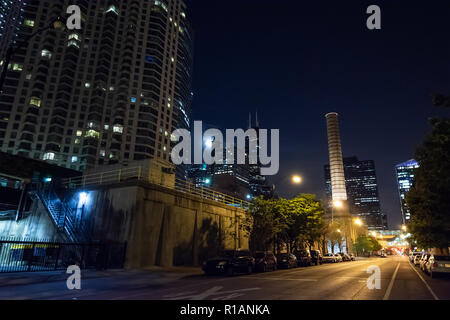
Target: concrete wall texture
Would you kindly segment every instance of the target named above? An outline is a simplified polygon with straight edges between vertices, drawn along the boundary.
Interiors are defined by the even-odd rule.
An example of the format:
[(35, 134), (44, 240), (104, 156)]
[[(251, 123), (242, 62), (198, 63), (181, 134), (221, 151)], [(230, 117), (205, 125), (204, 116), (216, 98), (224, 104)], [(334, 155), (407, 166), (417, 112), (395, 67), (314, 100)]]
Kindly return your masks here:
[(24, 218), (16, 222), (15, 220), (0, 220), (0, 238), (12, 240), (47, 241), (61, 241), (63, 238), (52, 221), (43, 204), (39, 201), (33, 201), (32, 205), (29, 212), (27, 212)]
[[(74, 208), (89, 221), (91, 232), (96, 236), (94, 240), (128, 242), (126, 268), (145, 268), (150, 266), (199, 265), (204, 259), (214, 256), (222, 249), (235, 249), (239, 248), (248, 249), (248, 240), (244, 233), (239, 226), (241, 219), (245, 212), (241, 209), (193, 196), (168, 188), (143, 182), (138, 184), (134, 183), (80, 190), (72, 194), (70, 205)], [(84, 205), (80, 207), (77, 195), (82, 192), (88, 193), (88, 199)]]

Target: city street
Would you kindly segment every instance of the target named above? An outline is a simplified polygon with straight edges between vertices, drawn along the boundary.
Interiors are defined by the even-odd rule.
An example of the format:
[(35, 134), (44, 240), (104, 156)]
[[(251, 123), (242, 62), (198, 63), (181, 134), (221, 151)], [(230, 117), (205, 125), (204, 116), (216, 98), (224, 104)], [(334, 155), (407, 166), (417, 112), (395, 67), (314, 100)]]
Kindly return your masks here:
[[(110, 277), (83, 279), (81, 290), (69, 291), (64, 280), (59, 281), (25, 285), (0, 286), (0, 299), (73, 299), (86, 300), (97, 299), (120, 300), (124, 299), (143, 300), (290, 300), (439, 300), (450, 300), (450, 277), (431, 278), (412, 266), (407, 257), (394, 256), (386, 258), (373, 258), (341, 263), (286, 270), (279, 270), (274, 272), (228, 277), (206, 276), (199, 273), (194, 275), (145, 272), (120, 272)], [(378, 266), (381, 271), (381, 289), (369, 290), (366, 283), (369, 276), (367, 269), (371, 266)]]

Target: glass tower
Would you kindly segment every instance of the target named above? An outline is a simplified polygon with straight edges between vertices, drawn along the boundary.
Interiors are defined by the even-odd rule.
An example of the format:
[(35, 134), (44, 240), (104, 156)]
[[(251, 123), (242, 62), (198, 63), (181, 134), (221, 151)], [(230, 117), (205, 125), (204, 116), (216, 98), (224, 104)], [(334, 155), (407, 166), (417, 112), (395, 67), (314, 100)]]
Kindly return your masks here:
[(418, 168), (419, 166), (418, 162), (413, 159), (408, 161), (407, 161), (400, 164), (396, 165), (395, 170), (396, 168), (396, 175), (398, 186), (402, 215), (403, 224), (406, 224), (411, 219), (410, 211), (406, 204), (405, 199), (406, 193), (409, 191), (413, 184), (414, 178), (414, 169)]
[[(345, 178), (345, 184), (350, 212), (359, 216), (365, 223), (369, 230), (387, 230), (387, 225), (386, 216), (381, 213), (375, 165), (373, 160), (360, 161), (357, 157), (349, 157), (343, 159)], [(331, 205), (331, 187), (330, 166), (325, 164), (325, 176), (326, 190), (329, 206)]]

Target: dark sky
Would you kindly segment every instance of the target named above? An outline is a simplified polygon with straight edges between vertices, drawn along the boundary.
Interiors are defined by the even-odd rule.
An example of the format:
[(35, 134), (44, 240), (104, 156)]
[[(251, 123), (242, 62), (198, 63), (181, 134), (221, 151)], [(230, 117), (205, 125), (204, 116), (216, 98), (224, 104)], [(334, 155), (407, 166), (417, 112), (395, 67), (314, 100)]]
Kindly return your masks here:
[[(248, 113), (258, 110), (263, 128), (280, 130), (280, 173), (271, 178), (281, 196), (289, 197), (301, 192), (316, 193), (324, 197), (323, 166), (328, 160), (325, 114), (331, 111), (339, 112), (344, 156), (356, 155), (362, 160), (373, 159), (376, 165), (382, 210), (388, 214), (390, 229), (400, 228), (400, 208), (394, 171), (394, 165), (413, 158), (415, 147), (420, 144), (429, 128), (427, 118), (439, 113), (431, 104), (431, 94), (437, 92), (450, 93), (450, 1), (329, 1), (241, 0), (237, 1), (191, 0), (188, 4), (195, 33), (194, 118), (224, 128), (245, 128), (248, 122)], [(366, 8), (372, 4), (380, 5), (382, 12), (382, 30), (371, 31), (366, 28)], [(289, 179), (292, 173), (299, 173), (305, 178), (302, 187), (293, 187)]]

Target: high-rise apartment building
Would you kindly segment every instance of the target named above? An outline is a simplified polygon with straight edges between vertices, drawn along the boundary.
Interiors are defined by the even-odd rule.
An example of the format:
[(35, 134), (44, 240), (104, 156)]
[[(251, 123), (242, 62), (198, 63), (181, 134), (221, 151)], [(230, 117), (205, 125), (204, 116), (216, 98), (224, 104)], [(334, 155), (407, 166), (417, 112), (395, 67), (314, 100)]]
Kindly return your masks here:
[(171, 148), (171, 131), (180, 128), (188, 128), (191, 120), (191, 88), (193, 53), (193, 40), (185, 3), (180, 0), (155, 0), (143, 1), (121, 0), (77, 0), (45, 1), (30, 0), (22, 7), (24, 20), (19, 29), (17, 38), (24, 38), (49, 24), (52, 20), (66, 12), (68, 5), (78, 5), (82, 13), (82, 30), (48, 30), (34, 37), (23, 50), (19, 50), (13, 57), (0, 101), (0, 146), (2, 151), (43, 160), (62, 166), (82, 171), (106, 164), (125, 164), (129, 161), (156, 158), (169, 161)]
[[(374, 160), (367, 160), (361, 161), (355, 157), (348, 157), (343, 159), (344, 172), (345, 178), (345, 185), (348, 198), (348, 205), (351, 213), (358, 216), (362, 219), (369, 230), (387, 230), (387, 220), (385, 215), (381, 213), (375, 165)], [(330, 166), (325, 164), (325, 174), (326, 192), (329, 204), (331, 206), (331, 189)]]
[(407, 193), (411, 188), (413, 184), (414, 180), (414, 169), (418, 168), (419, 166), (418, 162), (412, 159), (412, 160), (407, 161), (400, 164), (396, 165), (395, 170), (396, 168), (396, 175), (398, 186), (400, 201), (401, 205), (402, 217), (403, 224), (409, 223), (411, 216), (410, 211), (406, 204), (405, 198)]

